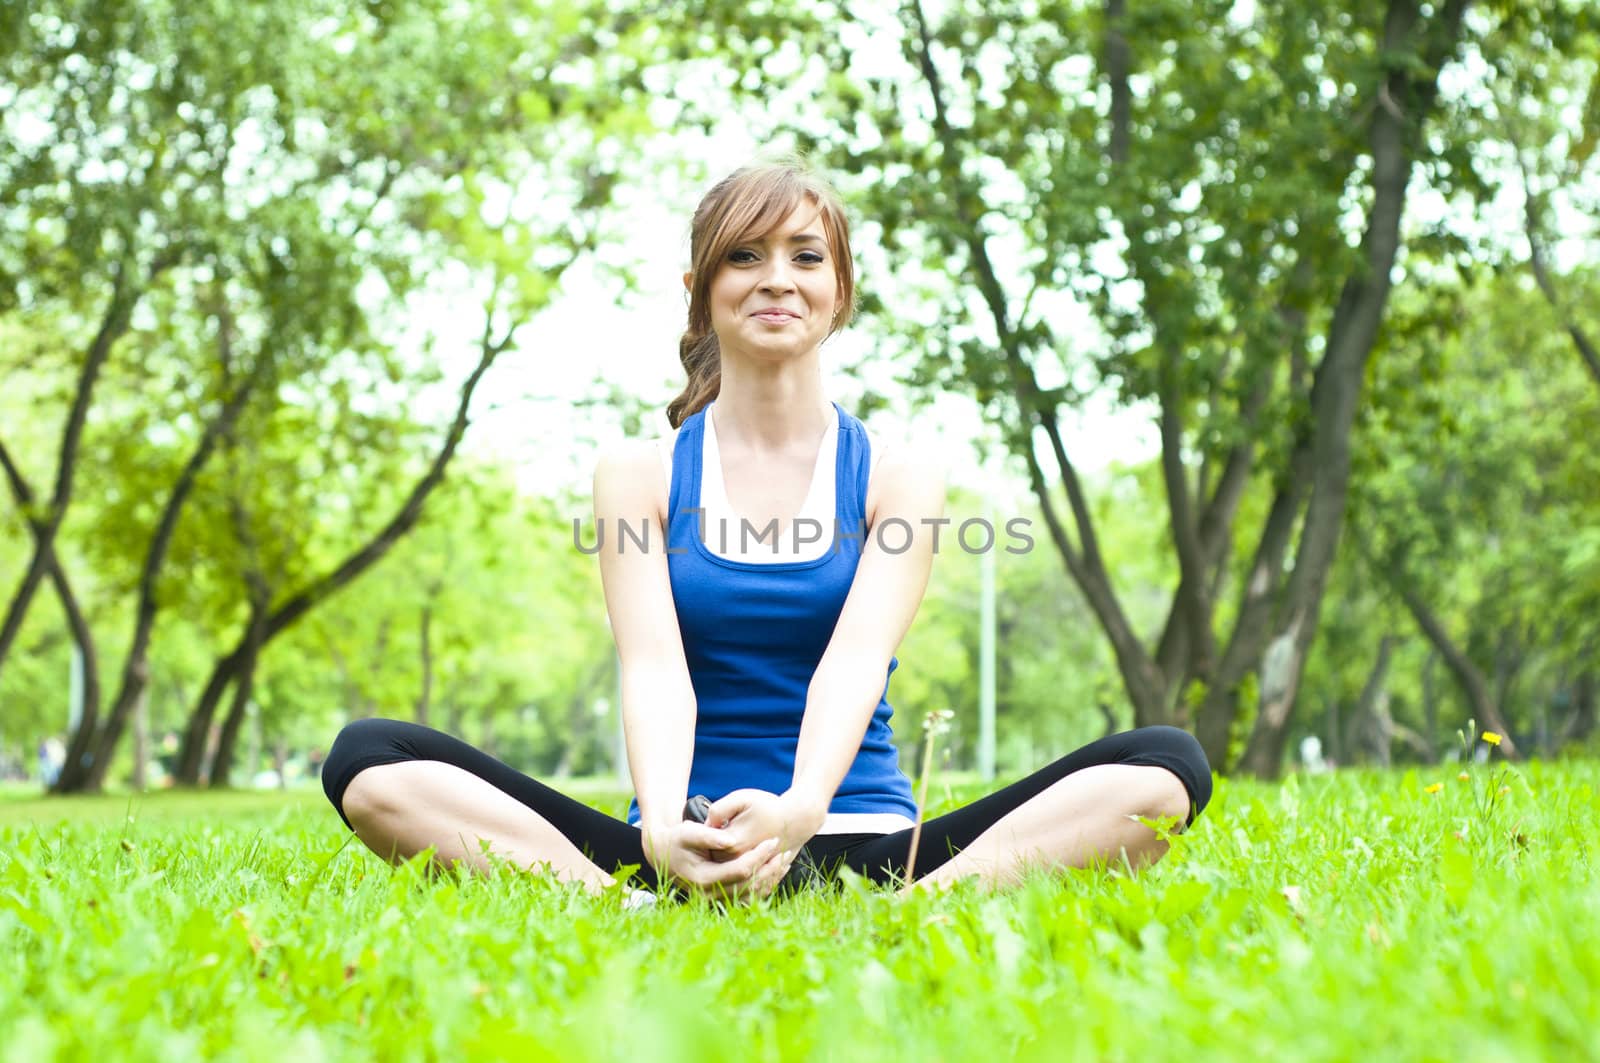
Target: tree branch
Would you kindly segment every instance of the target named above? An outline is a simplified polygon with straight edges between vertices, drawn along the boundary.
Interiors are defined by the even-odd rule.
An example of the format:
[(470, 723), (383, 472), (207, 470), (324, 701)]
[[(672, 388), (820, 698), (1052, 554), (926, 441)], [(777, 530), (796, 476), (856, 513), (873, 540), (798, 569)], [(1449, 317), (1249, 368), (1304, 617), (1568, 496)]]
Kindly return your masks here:
[[(971, 206), (979, 198), (971, 195), (960, 169), (961, 147), (948, 118), (942, 81), (932, 58), (931, 37), (920, 0), (912, 0), (909, 7), (914, 19), (919, 47), (917, 57), (920, 70), (929, 87), (934, 111), (933, 124), (941, 149), (940, 165), (980, 289), (995, 325), (999, 347), (1028, 432), (1019, 440), (1052, 535), (1073, 577), (1078, 581), (1112, 643), (1138, 717), (1143, 722), (1153, 722), (1163, 714), (1154, 666), (1118, 601), (1099, 549), (1092, 516), (1078, 476), (1062, 441), (1054, 403), (1045, 399), (1021, 350), (1022, 340), (1011, 324), (1006, 295), (987, 252), (986, 241)], [(1033, 422), (1044, 429), (1067, 492), (1079, 538), (1080, 549), (1073, 552), (1049, 502), (1049, 494), (1033, 453)]]
[(1600, 384), (1600, 354), (1584, 330), (1561, 304), (1548, 268), (1542, 243), (1538, 203), (1532, 189), (1528, 173), (1519, 156), (1525, 192), (1525, 226), (1530, 248), (1530, 264), (1539, 288), (1552, 308), (1556, 311), (1585, 365), (1598, 384)]
[(1125, 33), (1126, 11), (1126, 0), (1106, 0), (1105, 11), (1104, 63), (1111, 94), (1110, 120), (1108, 138), (1108, 155), (1113, 165), (1125, 163), (1130, 153), (1131, 135), (1131, 95), (1128, 79), (1131, 63), (1130, 47)]

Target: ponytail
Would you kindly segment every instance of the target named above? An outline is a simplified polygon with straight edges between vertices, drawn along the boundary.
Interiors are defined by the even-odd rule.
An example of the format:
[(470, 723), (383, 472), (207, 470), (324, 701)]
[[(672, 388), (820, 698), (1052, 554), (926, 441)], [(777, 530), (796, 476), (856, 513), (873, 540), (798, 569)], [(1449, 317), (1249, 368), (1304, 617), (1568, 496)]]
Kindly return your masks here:
[(697, 336), (691, 329), (680, 339), (680, 359), (688, 378), (684, 390), (667, 405), (668, 422), (675, 430), (689, 417), (701, 410), (716, 397), (720, 389), (720, 352), (716, 334), (709, 329)]

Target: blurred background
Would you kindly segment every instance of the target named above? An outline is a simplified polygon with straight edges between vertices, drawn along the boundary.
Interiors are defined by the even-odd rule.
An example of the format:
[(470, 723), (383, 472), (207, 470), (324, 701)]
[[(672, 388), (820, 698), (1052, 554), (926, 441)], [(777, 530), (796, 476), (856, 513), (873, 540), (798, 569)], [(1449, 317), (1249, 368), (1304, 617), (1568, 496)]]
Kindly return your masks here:
[[(666, 432), (665, 403), (679, 390), (689, 216), (708, 185), (764, 151), (801, 151), (838, 185), (852, 213), (862, 312), (823, 349), (829, 393), (880, 437), (931, 449), (951, 468), (951, 520), (1028, 521), (1031, 550), (968, 551), (947, 538), (889, 691), (908, 771), (928, 712), (956, 713), (939, 757), (948, 771), (1022, 773), (1108, 731), (1161, 722), (1195, 730), (1219, 771), (1257, 774), (1450, 758), (1470, 719), (1520, 757), (1593, 752), (1600, 641), (1600, 16), (1587, 0), (1298, 0), (1285, 4), (1164, 0), (594, 3), (572, 0), (18, 3), (0, 7), (0, 770), (14, 790), (307, 785), (344, 720), (382, 714), (441, 727), (544, 779), (616, 783), (621, 767), (614, 655), (594, 558), (575, 548), (597, 452), (620, 439)], [(979, 722), (985, 679), (993, 689), (992, 745)]]

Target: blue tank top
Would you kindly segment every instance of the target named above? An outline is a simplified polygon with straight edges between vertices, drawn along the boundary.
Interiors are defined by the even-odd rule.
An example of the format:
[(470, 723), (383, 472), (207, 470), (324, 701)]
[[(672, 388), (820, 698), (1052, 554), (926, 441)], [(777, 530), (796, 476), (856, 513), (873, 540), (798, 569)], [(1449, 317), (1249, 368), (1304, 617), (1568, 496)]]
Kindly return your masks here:
[[(865, 507), (871, 448), (861, 423), (834, 403), (839, 419), (834, 508), (836, 527), (821, 532), (834, 546), (812, 561), (746, 563), (713, 554), (703, 539), (700, 512), (705, 408), (682, 422), (674, 448), (667, 537), (670, 582), (689, 672), (697, 703), (695, 740), (688, 792), (716, 800), (738, 788), (755, 788), (780, 794), (790, 787), (808, 687), (833, 633), (858, 566), (865, 533)], [(900, 770), (889, 723), (888, 682), (899, 661), (891, 657), (884, 687), (855, 758), (829, 805), (829, 813), (899, 813), (912, 818), (917, 814), (910, 781)], [(639, 823), (637, 799), (628, 808), (628, 823)]]

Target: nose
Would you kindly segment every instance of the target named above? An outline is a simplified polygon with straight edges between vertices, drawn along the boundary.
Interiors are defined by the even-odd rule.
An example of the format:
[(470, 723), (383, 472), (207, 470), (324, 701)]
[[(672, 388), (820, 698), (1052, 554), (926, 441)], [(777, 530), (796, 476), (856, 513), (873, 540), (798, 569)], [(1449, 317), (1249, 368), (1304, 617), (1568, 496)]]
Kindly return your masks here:
[(794, 284), (789, 263), (780, 256), (774, 256), (769, 263), (761, 279), (760, 289), (765, 292), (785, 292), (794, 290)]

